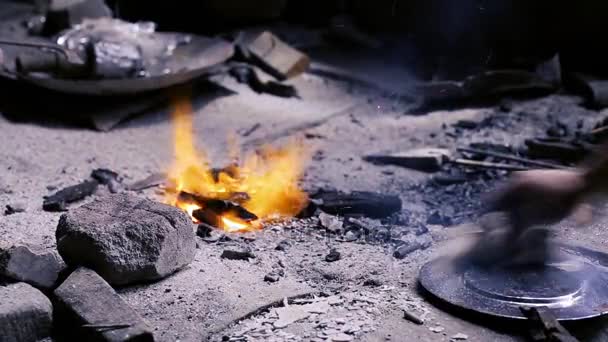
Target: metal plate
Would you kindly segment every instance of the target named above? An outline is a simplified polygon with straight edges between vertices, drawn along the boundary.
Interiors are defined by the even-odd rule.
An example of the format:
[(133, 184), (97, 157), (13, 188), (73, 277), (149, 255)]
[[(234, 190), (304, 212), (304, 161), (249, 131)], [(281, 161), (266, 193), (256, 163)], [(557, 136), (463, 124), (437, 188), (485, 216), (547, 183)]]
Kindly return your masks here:
[[(126, 95), (161, 89), (190, 81), (212, 71), (214, 67), (224, 62), (234, 54), (234, 48), (232, 44), (222, 39), (193, 36), (191, 42), (177, 47), (171, 59), (162, 66), (149, 70), (150, 76), (137, 78), (117, 79), (84, 80), (64, 79), (56, 78), (44, 73), (33, 73), (26, 75), (18, 75), (20, 79), (38, 86), (66, 93), (94, 95)], [(172, 70), (167, 74), (165, 70)], [(161, 35), (170, 33), (157, 33)]]
[(487, 268), (458, 264), (451, 259), (443, 257), (434, 260), (424, 265), (420, 272), (419, 280), (422, 286), (433, 295), (456, 306), (495, 316), (519, 319), (525, 319), (519, 308), (523, 306), (545, 306), (550, 308), (558, 320), (578, 320), (600, 316), (608, 313), (608, 254), (590, 250), (585, 248), (559, 244), (560, 260), (541, 268), (509, 268), (503, 267)]

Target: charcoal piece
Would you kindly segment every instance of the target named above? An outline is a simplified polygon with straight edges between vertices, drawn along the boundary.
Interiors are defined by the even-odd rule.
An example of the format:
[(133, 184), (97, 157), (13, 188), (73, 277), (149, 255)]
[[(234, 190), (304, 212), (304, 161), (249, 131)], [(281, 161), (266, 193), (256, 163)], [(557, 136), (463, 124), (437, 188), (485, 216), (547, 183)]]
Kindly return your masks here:
[(225, 259), (234, 260), (247, 260), (255, 258), (255, 256), (251, 251), (242, 249), (244, 250), (225, 249), (221, 254), (221, 258)]
[(55, 285), (61, 273), (65, 270), (66, 266), (64, 262), (55, 250), (50, 251), (40, 250), (21, 245), (4, 248), (0, 248), (0, 275), (19, 281), (27, 283), (37, 288), (45, 290), (52, 289)]
[(12, 214), (25, 212), (27, 207), (24, 203), (19, 202), (15, 202), (6, 205), (4, 213), (6, 215), (12, 215)]
[(459, 184), (467, 182), (469, 180), (467, 176), (463, 174), (458, 174), (454, 175), (450, 174), (444, 174), (442, 175), (437, 175), (432, 178), (432, 181), (437, 184), (445, 186), (450, 185)]
[(156, 173), (149, 176), (144, 179), (127, 186), (127, 189), (133, 191), (138, 191), (157, 186), (164, 184), (166, 179), (166, 175), (162, 173)]
[(341, 259), (341, 253), (335, 249), (331, 249), (329, 253), (325, 257), (325, 261), (329, 262), (333, 262), (337, 261)]
[(230, 75), (234, 77), (239, 83), (247, 84), (251, 89), (257, 93), (263, 93), (285, 98), (298, 97), (298, 92), (294, 86), (273, 81), (262, 81), (254, 68), (246, 65), (238, 65), (232, 67), (230, 70)]
[(360, 215), (375, 218), (383, 218), (401, 210), (402, 202), (398, 196), (369, 192), (357, 192), (345, 193), (333, 191), (331, 192), (321, 192), (311, 197), (317, 201), (319, 209), (329, 214), (342, 216), (349, 215)]
[(60, 330), (70, 332), (69, 340), (90, 341), (143, 341), (154, 341), (153, 335), (151, 330), (142, 319), (114, 290), (104, 279), (92, 270), (82, 267), (75, 270), (54, 292), (57, 302), (57, 313), (59, 326), (66, 326)]
[(102, 168), (92, 170), (91, 177), (96, 180), (101, 184), (105, 185), (109, 185), (111, 182), (116, 181), (119, 179), (119, 174), (111, 170)]
[(57, 249), (65, 261), (72, 266), (86, 266), (94, 270), (110, 283), (116, 285), (122, 285), (162, 279), (188, 265), (194, 258), (196, 245), (194, 230), (190, 217), (183, 211), (178, 208), (123, 193), (109, 195), (72, 210), (61, 216), (56, 231)]
[(465, 129), (474, 129), (478, 127), (479, 125), (479, 123), (471, 120), (460, 120), (453, 125), (453, 126), (458, 128)]
[(416, 242), (411, 242), (413, 243), (406, 244), (400, 245), (402, 246), (397, 247), (393, 254), (394, 258), (398, 259), (402, 259), (406, 257), (408, 255), (417, 250), (422, 249), (423, 246), (420, 243)]
[(382, 283), (380, 280), (373, 278), (371, 279), (366, 279), (363, 283), (362, 285), (364, 286), (371, 287), (378, 287), (382, 285)]
[(527, 154), (533, 158), (558, 160), (564, 162), (577, 162), (583, 159), (590, 151), (582, 145), (557, 139), (529, 139), (525, 141), (525, 143), (528, 149)]
[(368, 162), (379, 165), (395, 165), (427, 172), (435, 172), (440, 170), (442, 165), (448, 161), (451, 155), (450, 150), (439, 148), (419, 148), (390, 154), (378, 154), (365, 156), (363, 159)]
[(202, 223), (197, 226), (197, 228), (196, 235), (202, 238), (207, 238), (211, 237), (212, 233), (214, 229), (213, 227), (207, 224), (203, 223)]
[(569, 86), (574, 92), (583, 96), (589, 105), (595, 108), (604, 108), (608, 106), (608, 81), (596, 78), (589, 75), (577, 73), (572, 73), (568, 75)]
[(51, 335), (53, 306), (50, 301), (43, 293), (31, 286), (25, 283), (17, 283), (5, 286), (0, 286), (0, 340), (4, 342), (35, 341), (41, 341)]
[(91, 195), (96, 191), (98, 184), (97, 180), (87, 180), (82, 183), (64, 188), (52, 195), (46, 197), (43, 202), (43, 210), (48, 211), (65, 211), (67, 203), (75, 202)]

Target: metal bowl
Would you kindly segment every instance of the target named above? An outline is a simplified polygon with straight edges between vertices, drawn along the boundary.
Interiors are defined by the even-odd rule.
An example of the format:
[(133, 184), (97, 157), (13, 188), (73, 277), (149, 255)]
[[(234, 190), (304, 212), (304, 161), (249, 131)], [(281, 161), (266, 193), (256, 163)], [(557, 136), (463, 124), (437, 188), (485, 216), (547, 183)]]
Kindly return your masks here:
[(541, 306), (551, 308), (557, 320), (578, 320), (600, 316), (608, 313), (608, 254), (570, 245), (558, 245), (560, 258), (541, 267), (482, 267), (471, 264), (457, 262), (447, 257), (440, 257), (424, 265), (420, 271), (419, 280), (422, 286), (429, 292), (442, 300), (459, 307), (494, 316), (518, 319), (526, 319), (519, 307), (528, 307)]

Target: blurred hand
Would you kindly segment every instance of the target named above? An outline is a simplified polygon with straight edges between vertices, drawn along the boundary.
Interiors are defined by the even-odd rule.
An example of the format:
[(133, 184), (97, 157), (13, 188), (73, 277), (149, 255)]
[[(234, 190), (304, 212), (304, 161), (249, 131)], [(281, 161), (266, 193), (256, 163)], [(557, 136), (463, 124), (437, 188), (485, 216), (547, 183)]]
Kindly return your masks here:
[(529, 228), (536, 225), (556, 223), (569, 216), (581, 201), (585, 184), (584, 175), (578, 171), (560, 170), (535, 170), (515, 173), (504, 188), (497, 193), (491, 200), (490, 210), (501, 211), (507, 213), (515, 235), (519, 235)]

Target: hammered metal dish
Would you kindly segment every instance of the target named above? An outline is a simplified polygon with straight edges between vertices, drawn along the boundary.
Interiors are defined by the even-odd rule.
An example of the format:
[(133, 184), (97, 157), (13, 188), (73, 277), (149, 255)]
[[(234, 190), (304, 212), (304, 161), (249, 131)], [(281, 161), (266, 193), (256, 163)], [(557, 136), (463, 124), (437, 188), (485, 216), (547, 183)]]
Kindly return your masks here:
[(541, 268), (484, 268), (471, 265), (456, 265), (451, 258), (441, 257), (424, 265), (420, 271), (419, 280), (421, 284), (428, 292), (444, 301), (459, 307), (494, 316), (518, 319), (525, 319), (519, 307), (543, 306), (551, 308), (553, 313), (558, 320), (580, 320), (600, 316), (608, 313), (608, 255), (581, 247), (559, 245), (560, 261), (553, 262)]

